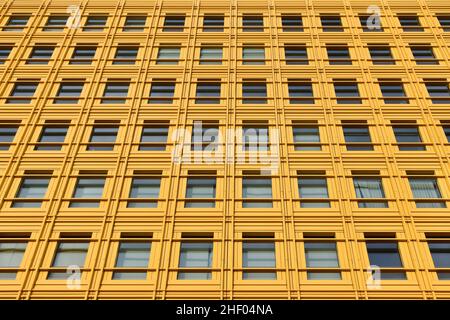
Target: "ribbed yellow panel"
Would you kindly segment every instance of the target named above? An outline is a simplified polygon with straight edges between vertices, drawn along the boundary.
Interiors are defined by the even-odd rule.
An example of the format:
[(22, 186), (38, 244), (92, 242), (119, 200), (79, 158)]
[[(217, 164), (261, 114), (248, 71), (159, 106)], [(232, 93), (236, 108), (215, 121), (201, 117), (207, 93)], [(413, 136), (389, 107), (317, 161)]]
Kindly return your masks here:
[[(16, 281), (0, 281), (0, 298), (17, 299), (60, 298), (94, 299), (129, 298), (162, 299), (313, 299), (321, 298), (358, 299), (431, 299), (450, 298), (450, 283), (437, 278), (424, 233), (450, 233), (450, 209), (416, 209), (406, 171), (432, 171), (437, 178), (443, 199), (450, 205), (450, 147), (442, 130), (441, 121), (450, 120), (449, 105), (432, 105), (423, 81), (430, 78), (450, 80), (450, 32), (443, 32), (435, 14), (450, 14), (450, 3), (443, 0), (374, 0), (369, 3), (380, 7), (384, 32), (363, 32), (357, 15), (366, 13), (368, 2), (357, 0), (285, 0), (103, 1), (99, 0), (59, 1), (6, 0), (0, 4), (0, 26), (4, 25), (11, 14), (30, 13), (32, 18), (23, 32), (0, 32), (0, 44), (12, 44), (14, 48), (8, 60), (0, 66), (0, 120), (20, 121), (20, 128), (9, 151), (0, 151), (0, 233), (15, 232), (32, 233)], [(172, 160), (176, 129), (191, 129), (194, 120), (217, 120), (222, 133), (240, 128), (248, 120), (267, 121), (270, 131), (279, 133), (278, 170), (272, 172), (273, 209), (242, 209), (242, 178), (245, 170), (258, 170), (261, 165), (232, 162), (179, 164)], [(366, 232), (395, 233), (408, 280), (383, 281), (381, 289), (369, 289), (366, 281), (369, 264), (364, 238)], [(64, 281), (45, 280), (61, 232), (92, 232), (80, 290), (68, 289)], [(122, 232), (148, 232), (153, 234), (148, 279), (139, 281), (112, 281), (111, 277)], [(176, 278), (182, 233), (208, 232), (213, 234), (212, 279), (207, 281), (183, 281)], [(305, 233), (334, 234), (337, 243), (342, 281), (307, 281), (303, 245)], [(277, 281), (242, 280), (242, 233), (274, 233)], [(215, 170), (217, 175), (216, 209), (184, 208), (186, 182), (190, 170)], [(130, 209), (125, 206), (135, 170), (161, 171), (162, 181), (158, 207), (154, 209)], [(37, 209), (10, 208), (25, 170), (52, 170), (52, 178), (42, 206)], [(100, 207), (92, 209), (68, 207), (78, 175), (85, 170), (107, 170), (107, 180)], [(389, 209), (358, 209), (352, 181), (352, 171), (375, 171), (382, 177)], [(328, 180), (331, 209), (300, 208), (297, 181), (299, 171), (323, 171)], [(80, 6), (82, 26), (90, 13), (106, 13), (110, 16), (103, 32), (84, 32), (79, 28), (67, 28), (62, 32), (43, 32), (42, 28), (50, 14), (65, 14), (69, 5)], [(33, 151), (42, 127), (47, 120), (70, 120), (70, 127), (62, 151)], [(144, 121), (170, 121), (170, 130), (167, 151), (137, 151)], [(390, 120), (416, 120), (427, 151), (398, 151)], [(367, 120), (375, 151), (347, 151), (341, 126), (343, 120)], [(114, 151), (86, 151), (92, 127), (97, 120), (121, 121)], [(317, 121), (321, 135), (322, 151), (294, 151), (292, 125), (298, 121)], [(195, 105), (195, 84), (200, 79), (219, 79), (222, 83), (221, 103), (217, 105)], [(384, 105), (378, 83), (380, 79), (401, 79), (411, 102), (407, 105)], [(126, 104), (106, 107), (100, 103), (106, 81), (118, 79), (130, 80), (130, 88)], [(287, 83), (289, 79), (309, 79), (313, 82), (315, 105), (290, 105)], [(5, 103), (16, 80), (37, 79), (40, 84), (31, 105), (10, 105)], [(336, 104), (333, 82), (337, 79), (356, 79), (363, 102), (360, 106)], [(177, 82), (173, 105), (152, 105), (147, 103), (153, 79), (173, 79)], [(74, 105), (53, 105), (52, 101), (62, 80), (84, 80), (85, 86), (79, 103)], [(242, 104), (242, 81), (249, 79), (267, 81), (268, 103), (264, 105)], [(26, 61), (34, 44), (56, 44), (57, 48), (49, 65), (26, 65)], [(430, 44), (434, 49), (440, 65), (417, 65), (409, 49), (411, 43)], [(353, 65), (329, 65), (325, 46), (330, 44), (349, 44)], [(68, 65), (74, 47), (80, 44), (94, 44), (98, 47), (93, 65)], [(377, 43), (391, 46), (396, 65), (372, 65), (367, 45)], [(139, 44), (139, 54), (135, 65), (112, 65), (116, 45)], [(241, 64), (243, 44), (260, 44), (266, 48), (265, 66)], [(182, 47), (179, 65), (155, 65), (160, 44), (178, 44)], [(283, 47), (287, 44), (307, 45), (309, 65), (286, 65)], [(205, 44), (223, 46), (223, 65), (199, 65), (200, 47)], [(403, 33), (397, 18), (399, 13), (418, 13), (425, 32)], [(201, 26), (205, 13), (225, 14), (225, 31), (221, 33), (203, 32)], [(162, 32), (165, 14), (186, 14), (185, 32)], [(242, 14), (264, 14), (264, 32), (242, 32)], [(319, 15), (324, 13), (341, 15), (344, 32), (322, 32)], [(299, 14), (303, 16), (304, 32), (282, 32), (281, 14)], [(125, 16), (130, 14), (147, 15), (144, 32), (122, 32)], [(232, 149), (241, 147), (241, 141), (226, 141)]]

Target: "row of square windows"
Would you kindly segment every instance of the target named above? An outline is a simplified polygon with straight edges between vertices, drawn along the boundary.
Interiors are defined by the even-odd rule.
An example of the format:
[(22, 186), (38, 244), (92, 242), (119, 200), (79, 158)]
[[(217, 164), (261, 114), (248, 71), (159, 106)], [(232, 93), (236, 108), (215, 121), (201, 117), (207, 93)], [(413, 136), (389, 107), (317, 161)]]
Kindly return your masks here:
[[(216, 79), (198, 79), (196, 83), (195, 104), (220, 104), (223, 83)], [(242, 104), (267, 104), (268, 100), (267, 91), (267, 84), (264, 79), (245, 79), (240, 83), (242, 95)], [(409, 104), (410, 99), (407, 94), (401, 79), (390, 79), (377, 79), (378, 84), (385, 104)], [(77, 104), (85, 86), (83, 79), (64, 79), (54, 93), (53, 104)], [(175, 79), (154, 79), (151, 85), (148, 100), (148, 104), (173, 104), (177, 84)], [(337, 104), (362, 104), (362, 99), (360, 95), (357, 79), (334, 79), (333, 83)], [(313, 85), (311, 79), (289, 79), (288, 88), (289, 104), (314, 104), (314, 98)], [(104, 85), (103, 95), (101, 99), (101, 104), (126, 104), (131, 81), (122, 79), (114, 80), (109, 79)], [(5, 100), (5, 104), (30, 104), (40, 83), (36, 80), (18, 80), (14, 84), (9, 95)], [(450, 104), (450, 87), (446, 79), (424, 79), (424, 83), (433, 104)]]
[[(190, 138), (190, 151), (207, 151), (210, 155), (222, 153), (225, 141), (223, 133), (217, 121), (194, 121), (192, 128), (183, 133), (183, 139)], [(235, 139), (241, 141), (239, 145), (244, 151), (265, 152), (280, 141), (272, 141), (270, 137), (271, 129), (267, 122), (244, 121), (237, 129)], [(144, 122), (141, 129), (138, 151), (165, 151), (171, 139), (174, 135), (170, 126), (170, 121)], [(38, 139), (33, 144), (36, 151), (60, 151), (64, 146), (71, 122), (62, 120), (48, 120), (34, 136)], [(113, 151), (120, 133), (120, 121), (97, 120), (92, 126), (86, 147), (86, 151)], [(415, 120), (391, 120), (391, 126), (399, 151), (424, 151), (428, 148), (422, 137), (420, 127)], [(342, 120), (341, 125), (344, 142), (348, 151), (374, 151), (374, 144), (371, 137), (371, 130), (366, 121), (348, 120)], [(322, 151), (321, 130), (317, 121), (292, 122), (292, 144), (295, 151)], [(0, 151), (7, 151), (14, 142), (20, 127), (18, 121), (3, 121), (0, 125)], [(443, 137), (446, 143), (450, 143), (450, 121), (441, 121)], [(436, 138), (433, 134), (433, 141), (436, 142)], [(380, 135), (386, 137), (388, 133)], [(183, 145), (186, 147), (186, 140)]]
[[(217, 183), (222, 181), (222, 177), (218, 177), (216, 171), (200, 171), (190, 170), (183, 180), (185, 194), (176, 199), (184, 202), (184, 208), (216, 208), (216, 196)], [(17, 189), (11, 198), (5, 198), (12, 208), (40, 208), (48, 192), (52, 172), (25, 171), (20, 181), (16, 180)], [(161, 171), (135, 171), (134, 176), (130, 179), (129, 192), (123, 200), (127, 200), (127, 208), (157, 208), (160, 195), (161, 184), (163, 179)], [(354, 196), (359, 208), (389, 208), (389, 200), (386, 196), (382, 178), (379, 171), (352, 171), (352, 176), (354, 191)], [(297, 171), (298, 194), (294, 197), (300, 200), (300, 208), (331, 208), (328, 187), (328, 180), (325, 171)], [(69, 208), (98, 208), (102, 199), (107, 178), (107, 171), (80, 171), (79, 175), (74, 182)], [(273, 208), (273, 202), (272, 177), (253, 170), (242, 170), (242, 176), (236, 181), (241, 181), (241, 198), (242, 208)], [(406, 171), (411, 192), (417, 208), (447, 208), (446, 201), (443, 197), (438, 182), (438, 178), (434, 176), (434, 171)]]
[[(240, 16), (243, 32), (263, 32), (265, 29), (265, 17), (261, 14), (243, 14)], [(83, 23), (82, 30), (86, 32), (102, 32), (107, 25), (108, 15), (96, 14), (92, 14), (82, 18)], [(424, 31), (421, 18), (414, 13), (408, 14), (397, 14), (400, 26), (405, 32), (420, 32)], [(162, 27), (162, 32), (184, 32), (186, 23), (186, 16), (183, 14), (165, 15)], [(341, 14), (320, 14), (320, 20), (323, 32), (344, 32)], [(303, 19), (301, 15), (286, 14), (279, 16), (283, 32), (303, 32), (304, 28)], [(123, 17), (122, 31), (127, 32), (143, 32), (146, 25), (147, 15), (128, 15)], [(203, 19), (203, 32), (224, 32), (225, 24), (225, 15), (215, 14), (204, 14)], [(71, 21), (70, 16), (66, 14), (51, 14), (47, 18), (43, 31), (63, 31)], [(4, 31), (21, 31), (28, 25), (31, 15), (29, 14), (12, 14), (1, 29)], [(381, 22), (381, 17), (376, 15), (359, 14), (359, 19), (362, 29), (369, 32), (382, 32), (383, 28)], [(434, 15), (445, 32), (450, 30), (450, 13)]]
[[(237, 249), (242, 251), (241, 267), (236, 269), (242, 271), (242, 280), (277, 280), (277, 271), (281, 271), (279, 261), (281, 248), (273, 233), (242, 233), (242, 239), (237, 240)], [(112, 243), (115, 254), (112, 267), (112, 280), (146, 280), (150, 271), (154, 270), (151, 266), (151, 252), (159, 249), (152, 243), (153, 233), (130, 233), (122, 232), (120, 238)], [(213, 268), (217, 272), (219, 262), (213, 259), (213, 254), (218, 248), (218, 243), (213, 241), (214, 233), (182, 233), (181, 239), (176, 242), (175, 248), (179, 253), (175, 262), (178, 266), (177, 273), (177, 280), (213, 280)], [(307, 275), (307, 280), (342, 280), (342, 258), (339, 253), (345, 250), (342, 243), (337, 241), (334, 234), (317, 234), (304, 233), (299, 249), (302, 254), (301, 260)], [(409, 249), (396, 239), (395, 233), (378, 234), (372, 233), (364, 233), (366, 271), (372, 270), (380, 280), (408, 280), (404, 260), (408, 259), (405, 255)], [(61, 233), (59, 238), (48, 250), (53, 250), (47, 273), (47, 280), (67, 280), (72, 274), (75, 265), (82, 272), (89, 267), (89, 249), (92, 238), (92, 233)], [(27, 249), (30, 234), (0, 234), (0, 280), (16, 280), (19, 269), (24, 263), (23, 258), (32, 248)], [(439, 280), (450, 280), (450, 238), (440, 235), (426, 233), (431, 264), (428, 271), (436, 272)]]
[[(436, 58), (435, 49), (429, 44), (422, 43), (409, 45), (412, 54), (411, 58), (419, 65), (439, 65), (441, 59)], [(309, 65), (308, 50), (306, 44), (284, 44), (284, 60), (287, 65)], [(48, 44), (37, 44), (31, 49), (25, 63), (29, 65), (47, 65), (51, 61), (57, 45)], [(329, 65), (353, 65), (354, 60), (351, 56), (349, 47), (345, 44), (326, 44)], [(242, 65), (266, 65), (266, 50), (264, 45), (252, 44), (243, 44), (242, 49)], [(200, 65), (223, 65), (223, 46), (210, 43), (201, 45), (198, 61)], [(136, 44), (121, 44), (116, 47), (114, 57), (112, 61), (112, 65), (132, 65), (136, 63), (140, 47)], [(399, 59), (394, 59), (390, 46), (385, 44), (367, 44), (373, 65), (395, 65)], [(155, 64), (160, 65), (178, 65), (181, 58), (181, 46), (176, 44), (166, 44), (159, 46)], [(74, 65), (91, 65), (97, 53), (97, 47), (93, 45), (81, 45), (75, 47), (68, 63)], [(10, 44), (1, 44), (0, 49), (0, 64), (4, 64), (8, 59), (14, 47)], [(442, 57), (447, 55), (442, 53)]]

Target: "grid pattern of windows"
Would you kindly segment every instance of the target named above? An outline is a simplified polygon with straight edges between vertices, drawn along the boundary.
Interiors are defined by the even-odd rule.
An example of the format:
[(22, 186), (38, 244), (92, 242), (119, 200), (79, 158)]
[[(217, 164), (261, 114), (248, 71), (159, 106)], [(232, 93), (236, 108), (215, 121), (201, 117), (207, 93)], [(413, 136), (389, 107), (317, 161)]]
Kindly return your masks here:
[[(449, 236), (450, 164), (449, 5), (443, 0), (382, 1), (379, 19), (366, 11), (369, 4), (359, 1), (178, 1), (84, 1), (78, 23), (58, 1), (5, 1), (0, 16), (0, 106), (0, 279), (0, 298), (27, 299), (64, 298), (79, 299), (143, 298), (164, 299), (309, 299), (314, 298), (377, 299), (382, 298), (449, 299), (446, 242)], [(80, 268), (81, 288), (70, 291), (66, 286), (69, 265)], [(367, 282), (371, 264), (381, 268), (381, 289), (374, 290)]]

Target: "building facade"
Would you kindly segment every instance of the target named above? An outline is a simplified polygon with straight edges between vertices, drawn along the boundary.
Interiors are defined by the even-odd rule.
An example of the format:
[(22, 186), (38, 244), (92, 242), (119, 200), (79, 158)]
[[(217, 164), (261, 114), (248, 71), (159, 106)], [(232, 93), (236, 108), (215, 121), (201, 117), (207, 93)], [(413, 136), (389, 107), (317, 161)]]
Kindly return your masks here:
[(346, 0), (319, 1), (249, 0), (52, 1), (7, 0), (0, 2), (0, 298), (7, 299), (363, 299), (450, 299), (450, 3), (444, 0), (374, 1)]

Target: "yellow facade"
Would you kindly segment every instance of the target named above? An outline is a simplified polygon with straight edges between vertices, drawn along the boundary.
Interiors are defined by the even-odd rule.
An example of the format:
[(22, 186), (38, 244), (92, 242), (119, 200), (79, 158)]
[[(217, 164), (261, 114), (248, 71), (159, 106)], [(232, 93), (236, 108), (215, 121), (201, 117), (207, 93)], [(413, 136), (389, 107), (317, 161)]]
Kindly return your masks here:
[[(9, 299), (126, 299), (437, 299), (450, 298), (450, 281), (438, 279), (438, 269), (430, 252), (429, 241), (450, 241), (450, 145), (443, 129), (450, 120), (450, 104), (433, 102), (426, 86), (428, 80), (450, 83), (450, 32), (440, 24), (439, 15), (450, 16), (450, 4), (445, 0), (369, 1), (380, 9), (382, 32), (364, 32), (358, 15), (367, 15), (368, 1), (355, 0), (276, 0), (240, 1), (102, 0), (52, 1), (6, 0), (0, 3), (0, 28), (5, 28), (13, 15), (31, 15), (23, 30), (0, 30), (0, 48), (13, 48), (0, 66), (0, 126), (18, 129), (8, 148), (0, 150), (0, 243), (27, 243), (19, 266), (4, 269), (17, 274), (15, 279), (0, 280), (0, 298)], [(405, 272), (405, 280), (382, 280), (379, 287), (370, 286), (370, 264), (366, 243), (376, 238), (397, 242), (402, 265), (391, 270)], [(121, 240), (152, 242), (148, 266), (140, 268), (147, 276), (140, 280), (113, 280)], [(55, 252), (62, 241), (88, 244), (79, 288), (68, 287), (66, 280), (47, 279), (56, 268)], [(182, 280), (176, 275), (180, 272), (180, 246), (190, 241), (213, 243), (209, 280)], [(213, 162), (200, 155), (196, 161), (175, 161), (174, 155), (183, 156), (190, 148), (180, 148), (179, 140), (189, 145), (195, 120), (219, 128), (219, 153)], [(247, 242), (274, 242), (275, 265), (261, 270), (275, 273), (275, 280), (244, 279), (243, 244)], [(338, 266), (318, 271), (340, 273), (340, 280), (310, 280), (305, 245), (307, 241), (336, 243)], [(267, 128), (271, 138), (267, 163), (235, 159), (243, 147), (242, 131), (245, 126)], [(189, 177), (216, 177), (215, 208), (186, 208)], [(133, 179), (140, 176), (161, 179), (155, 208), (128, 208)], [(353, 177), (378, 177), (383, 183), (385, 208), (360, 208)], [(329, 208), (311, 208), (299, 195), (298, 177), (323, 177), (327, 184)], [(81, 199), (81, 207), (71, 205), (79, 177), (106, 177), (98, 207), (86, 207), (89, 200)], [(271, 207), (247, 207), (242, 182), (250, 177), (271, 180)], [(49, 178), (48, 187), (38, 207), (15, 206), (25, 177)], [(441, 195), (437, 207), (423, 206), (433, 200), (414, 197), (409, 178), (434, 177)], [(373, 150), (349, 150), (343, 134), (343, 126), (368, 126)], [(165, 150), (139, 150), (143, 127), (168, 127)], [(112, 150), (89, 151), (93, 127), (117, 126), (118, 130)], [(45, 127), (69, 126), (60, 150), (35, 150)], [(425, 150), (400, 150), (392, 128), (417, 126), (422, 143), (409, 143), (422, 146)], [(293, 131), (296, 126), (318, 127), (321, 142), (308, 141), (319, 150), (296, 150)], [(198, 82), (221, 82), (219, 104), (196, 103)], [(338, 82), (357, 82), (361, 103), (339, 103), (333, 86)], [(53, 103), (62, 82), (84, 83), (78, 102), (58, 104)], [(384, 103), (380, 82), (401, 82), (409, 103)], [(313, 103), (290, 103), (289, 81), (312, 83)], [(248, 82), (266, 83), (267, 103), (243, 103), (243, 87)], [(168, 103), (149, 103), (153, 83), (175, 83), (173, 100)], [(124, 103), (102, 103), (105, 88), (111, 83), (130, 83)], [(368, 49), (373, 45), (390, 46), (395, 65), (374, 64)], [(353, 64), (330, 64), (326, 47), (347, 45)], [(290, 45), (305, 46), (309, 64), (288, 64), (284, 49)], [(419, 64), (410, 49), (412, 45), (431, 46), (438, 64)], [(13, 92), (17, 83), (38, 83), (29, 103), (16, 103)], [(48, 64), (27, 64), (36, 45), (55, 47)], [(97, 48), (91, 64), (69, 64), (75, 50), (81, 46)], [(114, 64), (117, 46), (139, 47), (133, 64)], [(264, 64), (244, 64), (243, 47), (264, 47)], [(157, 64), (160, 47), (180, 47), (178, 64)], [(202, 29), (206, 15), (224, 15), (224, 32), (207, 32)], [(201, 47), (223, 48), (221, 64), (202, 64)], [(416, 14), (424, 31), (404, 32), (397, 17)], [(322, 29), (322, 15), (340, 15), (343, 31), (327, 32)], [(243, 17), (250, 14), (263, 16), (263, 31), (243, 31)], [(283, 31), (282, 17), (302, 15), (303, 32)], [(104, 29), (91, 32), (83, 30), (91, 15), (108, 15)], [(44, 30), (50, 16), (71, 16), (61, 32)], [(182, 32), (164, 30), (165, 16), (185, 16)], [(146, 17), (143, 30), (123, 31), (126, 18), (132, 15)]]

